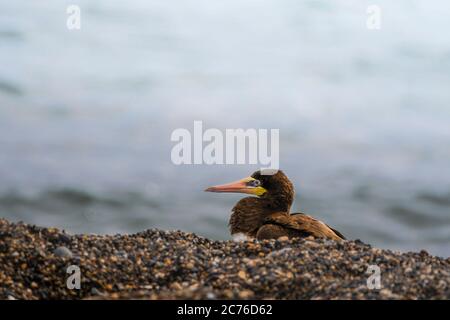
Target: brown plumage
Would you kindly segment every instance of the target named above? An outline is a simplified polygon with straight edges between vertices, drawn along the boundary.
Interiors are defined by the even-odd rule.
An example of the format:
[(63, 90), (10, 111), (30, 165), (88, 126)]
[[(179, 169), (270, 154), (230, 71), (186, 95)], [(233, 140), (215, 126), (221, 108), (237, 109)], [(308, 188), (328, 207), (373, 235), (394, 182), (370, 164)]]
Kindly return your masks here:
[(311, 236), (319, 238), (326, 238), (336, 240), (342, 240), (346, 238), (339, 232), (320, 221), (302, 213), (290, 213), (290, 209), (294, 199), (294, 188), (291, 182), (283, 172), (279, 171), (272, 175), (262, 175), (258, 170), (252, 176), (233, 183), (209, 188), (205, 191), (218, 192), (236, 192), (252, 194), (258, 197), (247, 197), (242, 199), (234, 206), (229, 223), (231, 234), (233, 235), (241, 233), (249, 237), (260, 239), (271, 239), (286, 236), (289, 238), (298, 237), (306, 237)]

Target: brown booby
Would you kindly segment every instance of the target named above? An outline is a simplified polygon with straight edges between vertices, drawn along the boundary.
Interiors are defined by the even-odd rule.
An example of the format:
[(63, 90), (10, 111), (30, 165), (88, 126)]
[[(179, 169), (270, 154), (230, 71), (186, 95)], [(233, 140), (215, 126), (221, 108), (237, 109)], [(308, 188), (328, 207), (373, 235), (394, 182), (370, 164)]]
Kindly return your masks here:
[(345, 238), (340, 232), (332, 228), (326, 224), (308, 215), (301, 213), (290, 213), (290, 209), (294, 199), (295, 194), (293, 184), (280, 169), (275, 174), (269, 175), (264, 175), (258, 170), (249, 177), (231, 183), (209, 187), (204, 191), (213, 192), (228, 192), (250, 194), (252, 196), (241, 199), (233, 208), (229, 223), (230, 230), (234, 239), (243, 236), (260, 240), (265, 239), (276, 239), (285, 236), (289, 238), (298, 237), (307, 237), (312, 236), (318, 238), (325, 238), (335, 240), (344, 240)]

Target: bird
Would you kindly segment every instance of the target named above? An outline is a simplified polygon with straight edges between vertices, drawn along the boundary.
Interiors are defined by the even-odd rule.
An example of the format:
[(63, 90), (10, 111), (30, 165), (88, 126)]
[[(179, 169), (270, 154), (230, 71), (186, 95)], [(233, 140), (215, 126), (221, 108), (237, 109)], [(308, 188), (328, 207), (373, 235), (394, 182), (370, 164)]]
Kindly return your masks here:
[(209, 192), (216, 192), (220, 193), (225, 192), (249, 194), (250, 196), (243, 198), (233, 207), (229, 223), (230, 232), (233, 238), (237, 240), (254, 239), (260, 240), (269, 239), (278, 239), (284, 237), (291, 239), (296, 237), (303, 238), (312, 236), (314, 238), (324, 238), (339, 241), (347, 239), (343, 234), (323, 222), (303, 213), (290, 213), (295, 194), (294, 186), (282, 170), (278, 170), (273, 174), (264, 174), (259, 169), (250, 176), (237, 181), (225, 184), (209, 187), (204, 191)]

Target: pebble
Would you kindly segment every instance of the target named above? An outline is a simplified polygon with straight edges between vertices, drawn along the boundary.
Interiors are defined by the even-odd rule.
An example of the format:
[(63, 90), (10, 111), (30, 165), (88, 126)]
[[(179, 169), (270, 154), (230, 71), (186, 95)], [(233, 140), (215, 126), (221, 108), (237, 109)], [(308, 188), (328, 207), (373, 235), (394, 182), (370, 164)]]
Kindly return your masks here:
[[(310, 238), (306, 239), (285, 239), (258, 241), (251, 238), (243, 242), (209, 240), (191, 233), (152, 229), (129, 235), (69, 235), (55, 228), (42, 228), (21, 223), (13, 223), (0, 218), (0, 299), (321, 299), (450, 299), (450, 260), (433, 256), (424, 251), (401, 253), (371, 247), (361, 241), (345, 241), (338, 243), (334, 241)], [(80, 265), (81, 285), (79, 290), (66, 287), (68, 264)], [(379, 266), (382, 288), (372, 289), (367, 288), (368, 277), (372, 275), (368, 268), (372, 265)]]
[(238, 277), (242, 279), (242, 280), (246, 280), (247, 278), (246, 272), (244, 271), (239, 271), (238, 273)]
[(59, 257), (66, 258), (72, 258), (73, 256), (72, 252), (66, 247), (64, 246), (60, 246), (55, 249), (53, 253), (57, 256)]

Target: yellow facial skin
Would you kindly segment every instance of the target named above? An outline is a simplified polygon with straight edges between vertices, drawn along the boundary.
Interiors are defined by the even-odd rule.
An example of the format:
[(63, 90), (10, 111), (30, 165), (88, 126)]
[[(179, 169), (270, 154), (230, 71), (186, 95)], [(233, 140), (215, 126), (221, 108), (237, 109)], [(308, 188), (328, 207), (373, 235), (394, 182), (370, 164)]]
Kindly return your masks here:
[[(248, 186), (246, 187), (249, 188), (249, 192), (248, 193), (258, 196), (260, 196), (264, 195), (267, 191), (266, 189), (261, 186), (254, 187)], [(257, 180), (251, 177), (248, 177), (243, 179), (244, 182), (247, 183), (251, 181), (253, 181)]]

